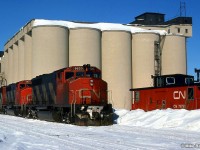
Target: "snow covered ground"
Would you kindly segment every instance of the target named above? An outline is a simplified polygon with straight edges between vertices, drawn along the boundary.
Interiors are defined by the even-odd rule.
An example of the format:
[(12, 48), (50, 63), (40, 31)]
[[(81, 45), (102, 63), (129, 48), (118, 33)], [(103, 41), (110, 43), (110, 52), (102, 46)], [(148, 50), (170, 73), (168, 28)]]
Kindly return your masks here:
[(126, 110), (116, 110), (116, 125), (101, 127), (83, 127), (58, 123), (49, 122), (22, 118), (12, 116), (0, 115), (0, 149), (5, 150), (74, 150), (72, 149), (79, 150), (118, 150), (141, 149), (169, 149), (173, 150), (178, 149), (188, 149), (187, 147), (194, 149), (200, 149), (200, 110), (189, 111), (183, 110), (176, 110), (169, 109), (165, 110), (157, 110), (149, 112), (145, 112), (141, 110), (128, 111)]

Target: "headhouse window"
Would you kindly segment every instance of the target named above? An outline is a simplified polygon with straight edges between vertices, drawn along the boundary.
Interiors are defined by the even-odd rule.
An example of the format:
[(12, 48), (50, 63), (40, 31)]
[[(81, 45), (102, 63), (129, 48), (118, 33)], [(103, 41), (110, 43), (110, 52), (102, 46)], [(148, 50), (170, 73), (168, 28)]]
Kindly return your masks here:
[(74, 72), (66, 72), (65, 77), (65, 79), (68, 79), (74, 76)]
[(177, 28), (178, 32), (179, 34), (180, 32), (180, 28)]
[(173, 77), (167, 77), (166, 79), (166, 83), (167, 85), (171, 85), (175, 84), (175, 78)]

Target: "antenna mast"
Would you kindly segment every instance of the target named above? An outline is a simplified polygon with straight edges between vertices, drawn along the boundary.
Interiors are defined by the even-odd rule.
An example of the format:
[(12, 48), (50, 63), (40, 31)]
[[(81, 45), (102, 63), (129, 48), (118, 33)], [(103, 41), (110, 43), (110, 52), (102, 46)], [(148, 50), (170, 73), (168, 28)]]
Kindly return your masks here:
[(186, 3), (184, 2), (180, 2), (180, 17), (186, 17)]

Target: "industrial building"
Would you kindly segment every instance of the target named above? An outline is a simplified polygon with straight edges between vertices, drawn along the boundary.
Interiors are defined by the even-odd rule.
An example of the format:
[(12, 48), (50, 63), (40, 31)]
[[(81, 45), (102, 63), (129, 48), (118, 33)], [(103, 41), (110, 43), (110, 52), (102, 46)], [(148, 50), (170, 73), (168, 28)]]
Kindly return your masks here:
[(151, 75), (182, 74), (187, 74), (187, 52), (186, 39), (192, 36), (192, 17), (180, 17), (166, 21), (164, 19), (164, 14), (154, 13), (145, 13), (136, 17), (134, 21), (125, 25), (121, 24), (103, 23), (82, 23), (65, 21), (49, 20), (44, 20), (36, 19), (29, 22), (14, 35), (4, 46), (4, 53), (0, 60), (1, 66), (1, 85), (10, 84), (23, 80), (29, 80), (39, 75), (46, 74), (65, 67), (72, 66), (76, 66), (86, 64), (90, 64), (97, 67), (102, 70), (102, 77), (108, 84), (108, 89), (109, 100), (115, 108), (123, 108), (130, 109), (132, 98), (129, 89), (133, 88), (148, 87), (154, 84)]

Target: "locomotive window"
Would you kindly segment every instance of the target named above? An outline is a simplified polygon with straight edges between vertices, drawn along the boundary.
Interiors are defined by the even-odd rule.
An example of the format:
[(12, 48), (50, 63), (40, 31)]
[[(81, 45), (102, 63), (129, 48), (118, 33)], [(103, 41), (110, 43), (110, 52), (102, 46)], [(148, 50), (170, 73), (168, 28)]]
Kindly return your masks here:
[(57, 75), (58, 79), (62, 79), (62, 73), (58, 73)]
[(95, 78), (101, 78), (101, 77), (100, 73), (94, 73), (93, 76)]
[(77, 72), (76, 75), (76, 77), (83, 77), (84, 76), (84, 72)]
[(169, 85), (175, 84), (175, 78), (173, 77), (167, 77), (166, 80), (166, 84)]
[(31, 84), (26, 84), (26, 87), (31, 87)]
[(188, 92), (187, 90), (188, 94), (187, 93), (188, 96), (188, 100), (194, 100), (194, 88), (188, 88)]
[(88, 77), (92, 77), (93, 73), (92, 75), (92, 72), (87, 72), (86, 75)]
[(138, 91), (136, 91), (134, 92), (135, 96), (134, 94), (135, 100), (137, 103), (140, 99), (140, 92)]
[(193, 84), (193, 78), (185, 78), (185, 83), (186, 85), (190, 85)]
[(74, 72), (66, 72), (65, 77), (65, 79), (68, 79), (74, 76)]
[(25, 84), (20, 84), (20, 89), (25, 88)]

